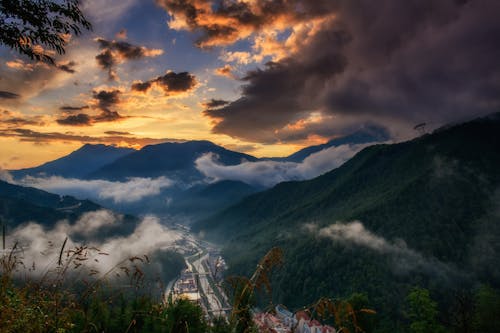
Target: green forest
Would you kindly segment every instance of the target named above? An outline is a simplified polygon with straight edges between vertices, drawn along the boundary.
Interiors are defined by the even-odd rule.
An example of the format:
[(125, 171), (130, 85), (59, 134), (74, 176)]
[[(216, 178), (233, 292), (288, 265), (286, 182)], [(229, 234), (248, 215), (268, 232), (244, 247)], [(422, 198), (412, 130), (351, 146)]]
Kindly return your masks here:
[[(500, 120), (489, 118), (437, 130), (433, 133), (404, 143), (372, 146), (365, 149), (339, 168), (310, 181), (282, 183), (267, 191), (250, 196), (234, 206), (210, 218), (197, 222), (195, 229), (203, 232), (208, 238), (223, 243), (231, 274), (247, 275), (253, 270), (258, 259), (271, 247), (278, 246), (284, 250), (285, 256), (283, 267), (273, 278), (273, 296), (276, 301), (296, 309), (321, 297), (349, 297), (353, 292), (367, 295), (369, 305), (377, 311), (376, 332), (402, 331), (407, 320), (404, 308), (405, 298), (415, 286), (427, 289), (436, 300), (442, 324), (452, 321), (449, 312), (456, 301), (457, 295), (475, 295), (483, 284), (499, 289), (500, 283), (498, 254), (500, 243), (500, 216), (498, 208), (500, 168)], [(367, 239), (354, 239), (338, 228), (357, 227)]]

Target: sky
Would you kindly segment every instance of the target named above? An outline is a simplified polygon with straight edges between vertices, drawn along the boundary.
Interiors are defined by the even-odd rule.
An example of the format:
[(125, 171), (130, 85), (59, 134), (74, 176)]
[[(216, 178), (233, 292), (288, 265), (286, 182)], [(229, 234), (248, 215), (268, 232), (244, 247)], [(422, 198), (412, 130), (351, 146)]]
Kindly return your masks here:
[(500, 2), (496, 0), (314, 0), (84, 0), (81, 7), (94, 29), (79, 36), (71, 36), (66, 54), (56, 57), (56, 66), (34, 62), (7, 48), (0, 47), (0, 169), (14, 169), (33, 166), (65, 155), (86, 143), (100, 143), (140, 148), (144, 145), (170, 141), (207, 139), (230, 149), (258, 156), (284, 156), (306, 146), (322, 143), (364, 127), (375, 125), (385, 127), (396, 141), (411, 138), (419, 133), (413, 129), (417, 123), (426, 123), (428, 129), (500, 111), (500, 42)]

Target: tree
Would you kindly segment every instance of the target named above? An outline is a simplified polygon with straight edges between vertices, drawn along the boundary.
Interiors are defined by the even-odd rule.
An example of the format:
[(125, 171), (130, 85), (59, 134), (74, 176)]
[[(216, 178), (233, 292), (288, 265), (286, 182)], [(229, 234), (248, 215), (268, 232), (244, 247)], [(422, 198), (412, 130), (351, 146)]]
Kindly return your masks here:
[(498, 332), (500, 325), (500, 293), (494, 289), (483, 284), (477, 291), (475, 296), (476, 300), (476, 307), (474, 323), (475, 332), (488, 333)]
[(207, 326), (204, 320), (201, 307), (190, 302), (189, 300), (181, 298), (175, 301), (170, 300), (166, 312), (166, 332), (177, 333), (205, 333), (207, 329)]
[(439, 312), (435, 301), (431, 299), (429, 291), (423, 288), (414, 288), (408, 295), (406, 299), (408, 306), (408, 311), (407, 315), (410, 320), (410, 332), (415, 333), (426, 333), (433, 332), (435, 333), (444, 332), (444, 327), (438, 323), (437, 318)]
[(449, 319), (449, 323), (454, 333), (471, 333), (472, 331), (475, 304), (474, 296), (472, 292), (468, 290), (458, 290), (454, 292), (454, 293), (448, 315)]
[(64, 55), (66, 46), (70, 39), (71, 35), (81, 35), (82, 29), (91, 30), (91, 24), (84, 16), (79, 6), (80, 0), (0, 0), (0, 43), (34, 60), (47, 62), (53, 64), (55, 53)]
[(224, 317), (215, 317), (212, 321), (212, 326), (210, 330), (211, 333), (226, 333), (231, 331), (231, 329), (228, 322), (227, 321)]

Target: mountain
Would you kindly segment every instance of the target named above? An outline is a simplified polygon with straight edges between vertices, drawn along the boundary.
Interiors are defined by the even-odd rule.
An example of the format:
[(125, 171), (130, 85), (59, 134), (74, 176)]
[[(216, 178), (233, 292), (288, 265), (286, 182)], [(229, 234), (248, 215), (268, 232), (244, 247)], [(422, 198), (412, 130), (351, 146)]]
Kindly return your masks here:
[(179, 214), (196, 218), (200, 218), (212, 215), (221, 210), (241, 200), (249, 195), (256, 193), (262, 189), (247, 184), (243, 182), (237, 181), (224, 180), (214, 183), (196, 185), (181, 193), (177, 196), (173, 197), (169, 205), (169, 210), (170, 214)]
[(188, 182), (204, 178), (195, 167), (195, 160), (202, 155), (208, 153), (216, 154), (219, 158), (220, 162), (226, 165), (240, 164), (242, 160), (253, 161), (257, 161), (255, 157), (245, 154), (231, 151), (207, 141), (189, 141), (181, 143), (167, 143), (145, 146), (140, 150), (127, 155), (109, 164), (90, 174), (89, 178), (98, 179), (119, 180), (123, 180), (130, 177), (153, 177), (166, 176)]
[(108, 164), (135, 151), (134, 149), (126, 148), (120, 148), (99, 144), (95, 145), (89, 144), (85, 144), (84, 146), (64, 157), (46, 163), (37, 167), (11, 171), (12, 175), (18, 179), (28, 175), (35, 176), (41, 175), (46, 176), (61, 176), (67, 178), (82, 178)]
[[(42, 225), (47, 228), (53, 227), (58, 221), (67, 220), (72, 224), (85, 213), (101, 210), (104, 208), (88, 200), (79, 200), (70, 196), (61, 196), (33, 188), (15, 185), (0, 180), (0, 216), (7, 224), (10, 228), (14, 228), (21, 224), (34, 221)], [(132, 232), (137, 223), (137, 219), (129, 215), (125, 215), (120, 225), (109, 228), (105, 228), (104, 232), (108, 234), (121, 235)]]
[(299, 163), (312, 154), (331, 147), (335, 147), (347, 144), (353, 145), (354, 144), (377, 143), (386, 141), (390, 139), (390, 135), (386, 129), (381, 127), (371, 125), (373, 126), (367, 126), (348, 135), (333, 139), (324, 144), (307, 147), (296, 152), (286, 157), (280, 158), (268, 158), (271, 160), (293, 162)]
[(231, 274), (250, 274), (261, 256), (273, 246), (280, 246), (285, 252), (284, 264), (273, 277), (274, 301), (295, 307), (311, 303), (320, 297), (342, 297), (356, 291), (366, 293), (378, 314), (380, 331), (400, 331), (399, 326), (404, 320), (404, 299), (410, 289), (417, 285), (427, 287), (440, 300), (439, 307), (446, 309), (452, 306), (453, 298), (460, 290), (482, 283), (500, 286), (500, 118), (494, 116), (444, 128), (410, 141), (391, 145), (381, 144), (366, 148), (340, 167), (320, 177), (307, 181), (282, 183), (269, 190), (248, 197), (237, 204), (209, 218), (195, 223), (193, 229), (222, 244)]

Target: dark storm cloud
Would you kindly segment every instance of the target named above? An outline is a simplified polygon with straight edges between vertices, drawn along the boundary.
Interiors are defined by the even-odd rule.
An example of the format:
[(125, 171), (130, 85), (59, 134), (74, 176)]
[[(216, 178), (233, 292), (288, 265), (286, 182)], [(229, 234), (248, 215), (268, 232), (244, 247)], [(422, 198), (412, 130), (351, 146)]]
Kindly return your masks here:
[(86, 114), (80, 113), (81, 114), (74, 115), (70, 115), (66, 117), (58, 119), (57, 118), (57, 122), (61, 125), (74, 126), (89, 126), (92, 124), (92, 120), (90, 116)]
[(6, 91), (0, 91), (0, 99), (16, 99), (20, 98), (20, 95), (18, 94)]
[[(250, 72), (245, 78), (241, 98), (219, 109), (205, 111), (206, 115), (216, 120), (213, 131), (253, 141), (277, 142), (283, 139), (275, 131), (308, 118), (312, 111), (319, 112), (339, 128), (343, 119), (356, 117), (361, 122), (370, 121), (387, 125), (397, 122), (411, 129), (416, 123), (425, 122), (436, 125), (494, 112), (500, 110), (500, 67), (497, 62), (500, 57), (500, 21), (498, 17), (500, 2), (492, 0), (466, 2), (453, 0), (433, 1), (429, 0), (335, 1), (296, 1), (269, 1), (279, 7), (265, 24), (270, 26), (274, 17), (287, 15), (299, 21), (304, 17), (315, 17), (330, 15), (335, 18), (322, 24), (317, 32), (307, 38), (295, 40), (297, 52), (291, 56), (267, 65), (263, 69)], [(208, 2), (194, 1), (161, 1), (172, 12), (182, 13), (173, 3), (184, 3), (183, 16), (190, 4), (196, 8), (188, 22), (204, 30), (199, 15), (204, 15), (199, 4)], [(258, 23), (252, 23), (255, 32), (260, 29)], [(229, 11), (226, 16), (231, 18), (235, 11)], [(240, 16), (236, 15), (237, 22), (243, 22)], [(216, 11), (217, 16), (223, 15), (221, 11)]]
[(183, 92), (187, 91), (191, 89), (195, 86), (196, 82), (195, 76), (187, 72), (176, 73), (174, 72), (168, 72), (164, 75), (156, 78), (155, 82), (166, 92)]
[(132, 84), (131, 89), (135, 91), (144, 92), (148, 91), (151, 87), (152, 86), (152, 82), (151, 81), (147, 81), (145, 82), (136, 82)]
[(101, 49), (105, 49), (115, 51), (117, 51), (119, 55), (126, 59), (138, 59), (146, 56), (147, 50), (143, 47), (133, 45), (127, 42), (121, 41), (109, 41), (102, 39), (96, 39)]
[(5, 124), (17, 126), (36, 125), (43, 125), (43, 121), (42, 123), (41, 121), (36, 119), (30, 118), (12, 117), (14, 118), (2, 119), (1, 122)]
[(86, 106), (61, 106), (59, 109), (59, 110), (67, 112), (77, 111), (81, 111), (85, 109), (87, 109), (90, 107), (85, 105)]
[(146, 92), (154, 86), (160, 88), (165, 94), (167, 96), (175, 95), (193, 90), (196, 86), (197, 82), (195, 76), (187, 72), (176, 73), (169, 70), (165, 75), (154, 78), (145, 82), (138, 81), (132, 84), (131, 89), (134, 91), (142, 92)]
[(93, 117), (93, 121), (96, 122), (111, 122), (120, 120), (124, 118), (124, 117), (119, 114), (118, 112), (114, 111), (104, 111), (97, 115), (98, 116)]
[(41, 116), (27, 116), (20, 113), (15, 113), (8, 110), (0, 110), (0, 127), (4, 127), (8, 128), (13, 127), (19, 127), (32, 125), (35, 126), (42, 126), (45, 124)]
[(108, 71), (109, 79), (113, 80), (117, 79), (115, 71), (115, 66), (128, 60), (136, 60), (147, 57), (154, 57), (162, 54), (164, 51), (157, 49), (151, 49), (141, 46), (136, 46), (124, 41), (109, 41), (101, 38), (97, 38), (96, 41), (99, 45), (101, 52), (95, 57), (98, 64), (104, 70)]
[(115, 135), (126, 136), (131, 135), (133, 134), (129, 132), (115, 131), (106, 131), (105, 134), (110, 135)]
[(0, 129), (0, 137), (4, 137), (15, 138), (21, 141), (37, 143), (45, 143), (58, 142), (62, 141), (67, 142), (95, 143), (114, 144), (118, 144), (123, 145), (124, 143), (133, 146), (137, 146), (141, 147), (146, 145), (163, 143), (166, 142), (179, 142), (183, 140), (170, 139), (166, 138), (161, 139), (134, 137), (118, 135), (98, 136), (93, 136), (79, 135), (69, 132), (64, 133), (56, 132), (40, 132), (28, 129), (16, 128), (14, 129)]
[(110, 122), (122, 120), (124, 117), (122, 116), (116, 111), (110, 109), (120, 103), (120, 96), (122, 92), (116, 89), (114, 90), (107, 90), (93, 91), (93, 97), (97, 103), (97, 108), (102, 111), (101, 113), (92, 117), (92, 122)]
[[(204, 114), (219, 121), (213, 128), (214, 133), (222, 133), (243, 138), (248, 140), (270, 143), (278, 140), (274, 131), (308, 116), (308, 112), (321, 107), (321, 101), (318, 97), (322, 94), (324, 82), (328, 80), (344, 70), (347, 61), (343, 55), (337, 53), (336, 48), (332, 48), (331, 53), (322, 54), (303, 62), (296, 59), (287, 59), (277, 63), (268, 63), (264, 69), (249, 72), (243, 80), (246, 84), (243, 86), (241, 98), (221, 108), (205, 110)], [(345, 43), (348, 37), (340, 33), (335, 37), (331, 38), (331, 43), (335, 43), (339, 46)], [(308, 92), (308, 96), (303, 95)]]
[(95, 115), (90, 115), (85, 113), (71, 114), (74, 111), (80, 111), (89, 107), (87, 106), (77, 107), (67, 106), (61, 107), (60, 110), (64, 112), (63, 116), (56, 120), (58, 124), (68, 126), (91, 126), (95, 123), (104, 122), (112, 122), (121, 120), (125, 118), (116, 111), (112, 110), (112, 108), (120, 103), (120, 99), (121, 91), (116, 89), (114, 90), (107, 90), (93, 91), (92, 96), (95, 101), (95, 107), (101, 112)]
[(112, 52), (109, 50), (105, 50), (98, 54), (95, 58), (99, 66), (103, 69), (108, 71), (108, 79), (111, 80), (116, 80), (116, 74), (114, 71), (114, 67), (116, 63), (113, 56)]
[(76, 64), (74, 61), (69, 61), (69, 62), (58, 64), (55, 66), (59, 69), (68, 73), (73, 74), (77, 71), (73, 68), (77, 65)]
[(223, 100), (217, 99), (211, 99), (210, 101), (203, 103), (202, 104), (203, 107), (207, 109), (210, 109), (219, 108), (226, 105), (230, 103), (231, 102)]
[(108, 90), (93, 91), (93, 98), (96, 100), (98, 108), (104, 111), (110, 111), (109, 108), (119, 103), (120, 101), (120, 96), (121, 92), (122, 91), (114, 89), (116, 90), (112, 90), (106, 91)]

